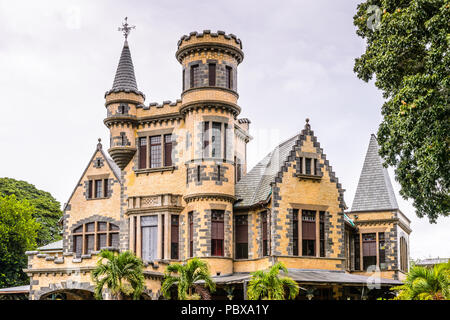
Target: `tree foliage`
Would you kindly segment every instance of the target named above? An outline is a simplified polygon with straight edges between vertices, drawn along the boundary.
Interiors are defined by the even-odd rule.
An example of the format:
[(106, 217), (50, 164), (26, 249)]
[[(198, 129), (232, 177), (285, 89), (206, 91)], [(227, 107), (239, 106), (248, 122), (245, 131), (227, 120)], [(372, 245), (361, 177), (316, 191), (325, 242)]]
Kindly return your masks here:
[(26, 200), (17, 200), (15, 195), (6, 196), (4, 197), (0, 195), (0, 288), (4, 287), (24, 285), (28, 283), (28, 276), (21, 270), (27, 267), (27, 257), (24, 253), (28, 250), (33, 250), (36, 246), (36, 237), (39, 229), (39, 225), (33, 217), (34, 207)]
[[(283, 271), (286, 275), (288, 271), (284, 265), (280, 261), (271, 267), (269, 271), (262, 271), (260, 270), (252, 273), (252, 277), (248, 284), (247, 293), (249, 300), (285, 300), (286, 298), (293, 299), (299, 294), (299, 287), (296, 282), (287, 276), (281, 277), (278, 272)], [(286, 290), (287, 292), (287, 298), (286, 295)]]
[(399, 300), (450, 300), (450, 262), (435, 265), (433, 268), (429, 268), (418, 266), (412, 266), (408, 274), (404, 285), (391, 288), (399, 293), (396, 299)]
[(10, 178), (0, 178), (0, 195), (15, 195), (18, 200), (27, 199), (34, 208), (33, 216), (41, 226), (38, 232), (36, 241), (38, 246), (42, 246), (54, 241), (61, 239), (58, 222), (62, 215), (60, 208), (60, 203), (49, 193), (38, 189), (33, 185), (26, 182), (17, 180)]
[(448, 216), (450, 211), (450, 160), (449, 114), (450, 60), (449, 48), (450, 34), (450, 0), (368, 0), (358, 5), (354, 21), (359, 36), (366, 40), (367, 45), (365, 53), (355, 60), (354, 70), (358, 77), (367, 82), (375, 77), (375, 85), (382, 91), (385, 101), (382, 107), (383, 120), (378, 130), (378, 141), (380, 145), (380, 155), (385, 159), (385, 164), (394, 166), (396, 177), (401, 186), (400, 194), (407, 199), (412, 199), (419, 217), (427, 216), (433, 224), (440, 215)]
[(100, 253), (100, 258), (97, 262), (97, 266), (92, 273), (92, 278), (95, 284), (95, 298), (101, 300), (103, 291), (105, 288), (109, 289), (115, 299), (120, 300), (127, 296), (132, 296), (134, 300), (140, 299), (144, 287), (143, 264), (141, 260), (133, 255), (130, 251), (119, 253), (106, 250), (102, 250)]
[[(167, 267), (161, 288), (161, 292), (165, 298), (170, 299), (171, 294), (170, 292), (173, 287), (177, 286), (177, 295), (179, 300), (197, 300), (201, 298), (205, 299), (210, 299), (210, 295), (206, 288), (208, 288), (210, 292), (214, 292), (216, 287), (214, 282), (211, 277), (208, 265), (203, 261), (198, 258), (193, 258), (183, 265), (178, 263), (171, 264)], [(202, 287), (197, 281), (204, 281), (204, 286)]]

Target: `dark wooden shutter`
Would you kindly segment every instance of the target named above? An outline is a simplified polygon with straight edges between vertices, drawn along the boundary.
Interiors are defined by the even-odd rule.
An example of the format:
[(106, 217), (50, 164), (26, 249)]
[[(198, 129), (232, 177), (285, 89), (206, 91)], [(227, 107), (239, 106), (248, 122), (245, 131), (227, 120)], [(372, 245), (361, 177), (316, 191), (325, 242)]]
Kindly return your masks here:
[(236, 242), (239, 243), (248, 243), (248, 216), (246, 215), (238, 215), (240, 216), (236, 216)]
[(226, 80), (227, 88), (232, 89), (232, 68), (228, 66), (226, 68)]
[(143, 169), (146, 168), (147, 150), (147, 138), (145, 137), (141, 137), (143, 138), (139, 138), (139, 169)]
[(104, 196), (105, 198), (108, 197), (108, 191), (109, 181), (108, 179), (104, 179)]
[(188, 214), (189, 230), (189, 256), (192, 257), (193, 257), (193, 212), (189, 212)]
[(216, 84), (216, 64), (209, 64), (209, 86), (215, 86)]
[(172, 135), (170, 134), (168, 134), (164, 136), (164, 165), (167, 166), (172, 166)]
[(302, 238), (305, 240), (315, 240), (316, 238), (315, 222), (304, 221), (302, 223)]
[(88, 185), (88, 198), (91, 199), (93, 198), (93, 180), (89, 180)]

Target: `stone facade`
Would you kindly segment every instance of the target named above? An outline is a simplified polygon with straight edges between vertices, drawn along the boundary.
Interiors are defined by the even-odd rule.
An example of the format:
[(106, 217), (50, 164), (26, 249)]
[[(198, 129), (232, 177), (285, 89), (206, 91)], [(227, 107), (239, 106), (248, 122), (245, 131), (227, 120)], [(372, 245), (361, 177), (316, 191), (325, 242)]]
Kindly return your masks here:
[[(248, 184), (246, 144), (251, 140), (248, 119), (238, 119), (240, 108), (238, 104), (237, 83), (238, 66), (243, 58), (241, 41), (234, 36), (222, 32), (212, 33), (207, 30), (202, 33), (192, 33), (179, 41), (176, 56), (183, 69), (183, 92), (179, 100), (144, 104), (145, 96), (138, 91), (128, 44), (125, 43), (113, 88), (105, 94), (107, 118), (103, 121), (110, 131), (109, 159), (99, 143), (88, 165), (64, 208), (62, 249), (52, 253), (30, 252), (27, 271), (31, 279), (30, 299), (40, 299), (52, 292), (76, 290), (93, 291), (93, 284), (89, 276), (96, 264), (99, 247), (92, 248), (88, 238), (83, 238), (81, 257), (74, 254), (74, 229), (94, 222), (97, 229), (91, 234), (100, 237), (102, 223), (119, 226), (117, 246), (108, 249), (121, 251), (130, 250), (145, 261), (146, 295), (154, 300), (160, 298), (160, 281), (168, 264), (189, 261), (191, 248), (194, 257), (199, 257), (207, 262), (213, 275), (222, 276), (265, 269), (280, 260), (289, 268), (345, 271), (346, 249), (344, 245), (345, 209), (343, 190), (308, 122), (302, 131), (289, 141), (289, 146), (281, 144), (277, 161), (265, 164), (272, 167), (272, 173), (263, 176), (248, 187), (264, 191), (266, 195), (256, 201), (256, 197), (248, 197), (235, 186)], [(363, 214), (367, 222), (357, 224), (352, 233), (365, 232), (367, 226), (382, 223), (386, 238), (388, 272), (398, 270), (398, 224), (394, 213)], [(315, 254), (302, 256), (302, 214), (304, 210), (317, 212)], [(248, 217), (248, 258), (236, 260), (234, 216), (245, 213)], [(91, 182), (100, 179), (109, 181), (103, 197), (89, 197)], [(319, 245), (322, 235), (319, 226), (319, 212), (323, 212), (323, 256)], [(295, 238), (293, 226), (294, 212), (298, 212), (299, 234)], [(209, 83), (210, 64), (215, 64), (215, 86)], [(314, 163), (314, 172), (305, 174), (305, 159)], [(173, 216), (178, 216), (178, 234), (173, 234), (171, 222)], [(223, 213), (223, 221), (212, 221), (212, 215), (217, 212)], [(263, 237), (263, 213), (267, 216), (266, 236)], [(144, 225), (147, 217), (154, 217), (155, 226)], [(298, 241), (299, 253), (294, 256), (294, 241)], [(263, 252), (263, 238), (267, 238), (267, 253)], [(153, 235), (157, 241), (151, 244), (147, 234)], [(177, 243), (178, 251), (172, 253), (172, 243)], [(157, 136), (161, 137), (159, 144), (150, 139)], [(214, 246), (221, 246), (222, 250), (214, 251)], [(84, 227), (84, 235), (89, 233), (88, 227)], [(213, 233), (220, 240), (217, 245)], [(337, 288), (334, 295), (342, 295)], [(171, 141), (165, 140), (170, 133)]]

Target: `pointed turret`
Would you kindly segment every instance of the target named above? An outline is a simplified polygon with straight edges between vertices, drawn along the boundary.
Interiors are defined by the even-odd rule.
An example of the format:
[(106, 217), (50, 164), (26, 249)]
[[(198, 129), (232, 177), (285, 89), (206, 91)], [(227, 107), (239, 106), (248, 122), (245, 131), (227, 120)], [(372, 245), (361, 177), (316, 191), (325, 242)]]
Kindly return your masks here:
[(112, 87), (105, 95), (112, 93), (125, 92), (131, 92), (140, 95), (145, 98), (144, 94), (138, 90), (131, 54), (127, 39), (124, 44), (117, 69)]
[(381, 158), (379, 154), (379, 147), (377, 142), (376, 135), (372, 134), (357, 188), (351, 210), (352, 212), (365, 211), (395, 210), (399, 209), (389, 175), (387, 169), (383, 166)]
[(110, 147), (108, 151), (116, 164), (123, 170), (125, 169), (136, 152), (135, 138), (134, 134), (137, 126), (137, 107), (143, 105), (146, 96), (138, 90), (131, 54), (127, 39), (129, 32), (135, 26), (129, 26), (126, 17), (124, 22), (119, 30), (124, 32), (125, 40), (113, 84), (112, 89), (106, 92), (105, 97), (106, 100), (107, 116), (104, 122), (110, 131)]

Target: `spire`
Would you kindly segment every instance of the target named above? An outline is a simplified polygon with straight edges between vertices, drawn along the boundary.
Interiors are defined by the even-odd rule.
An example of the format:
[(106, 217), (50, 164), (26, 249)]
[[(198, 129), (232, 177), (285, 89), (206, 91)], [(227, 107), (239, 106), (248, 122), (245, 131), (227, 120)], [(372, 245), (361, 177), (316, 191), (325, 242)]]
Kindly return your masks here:
[(368, 211), (391, 210), (395, 210), (399, 209), (387, 169), (382, 164), (382, 160), (379, 154), (379, 147), (377, 142), (376, 135), (372, 134), (357, 188), (351, 210), (352, 212), (357, 211)]
[(140, 95), (145, 98), (144, 94), (138, 90), (135, 75), (134, 68), (128, 43), (127, 38), (130, 32), (130, 29), (134, 28), (134, 26), (130, 27), (128, 25), (125, 17), (125, 24), (123, 24), (123, 28), (119, 28), (119, 31), (123, 31), (124, 33), (125, 40), (113, 84), (112, 89), (108, 91), (105, 95), (107, 95), (113, 92), (132, 92)]

